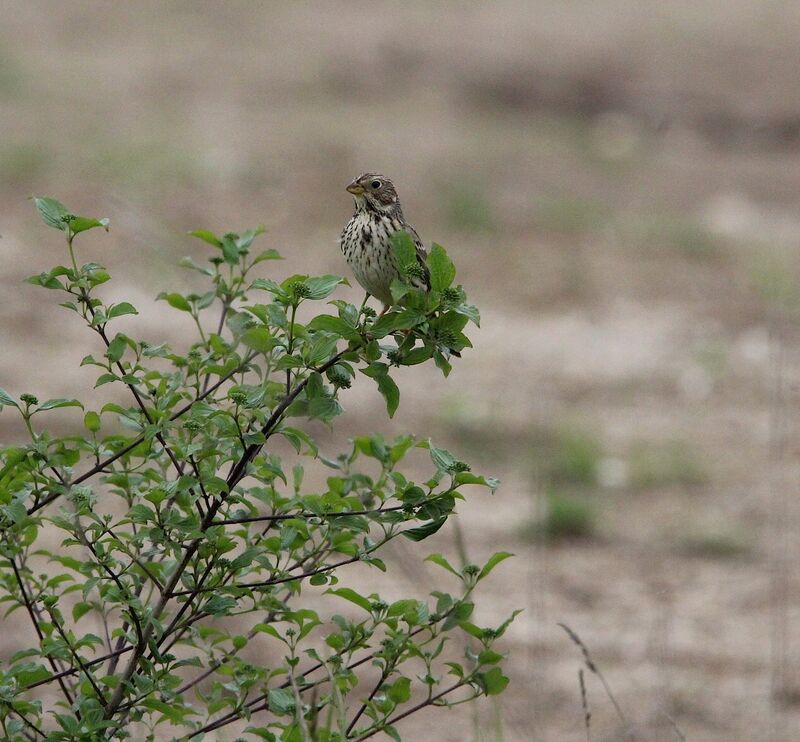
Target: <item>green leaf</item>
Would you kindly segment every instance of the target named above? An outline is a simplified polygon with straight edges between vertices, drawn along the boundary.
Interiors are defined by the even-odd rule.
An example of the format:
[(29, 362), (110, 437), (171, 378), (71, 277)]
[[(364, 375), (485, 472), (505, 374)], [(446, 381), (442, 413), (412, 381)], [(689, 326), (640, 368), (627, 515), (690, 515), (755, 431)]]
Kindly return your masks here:
[(386, 402), (387, 410), (389, 417), (392, 418), (399, 405), (400, 394), (398, 386), (387, 373), (386, 375), (378, 376), (376, 380), (379, 392), (382, 394)]
[(52, 409), (67, 407), (79, 407), (83, 408), (83, 404), (79, 400), (73, 399), (50, 399), (39, 405), (37, 412)]
[(398, 231), (391, 235), (390, 240), (392, 244), (393, 251), (397, 261), (398, 266), (403, 267), (417, 262), (417, 253), (416, 248), (412, 239), (408, 233), (404, 231)]
[(4, 390), (0, 387), (0, 406), (11, 406), (19, 408), (18, 403)]
[(189, 232), (188, 234), (204, 241), (218, 248), (222, 247), (221, 241), (209, 230), (198, 229)]
[(420, 541), (437, 532), (444, 524), (446, 520), (446, 516), (432, 521), (422, 526), (402, 531), (402, 535), (413, 541)]
[(277, 296), (284, 296), (285, 293), (281, 286), (271, 279), (258, 278), (254, 280), (249, 288), (265, 290)]
[(500, 484), (499, 480), (493, 477), (486, 477), (465, 471), (457, 473), (454, 480), (456, 485), (470, 484), (481, 485), (490, 489), (493, 494)]
[(463, 666), (457, 663), (453, 662), (444, 662), (445, 665), (450, 668), (448, 674), (453, 675), (459, 678), (464, 678), (464, 670)]
[(385, 314), (372, 325), (370, 332), (374, 337), (379, 338), (396, 331), (410, 329), (422, 323), (426, 320), (425, 314), (412, 309), (405, 309), (398, 312), (390, 312)]
[(237, 635), (232, 638), (232, 642), (233, 646), (237, 651), (242, 649), (247, 645), (248, 641), (247, 637), (242, 635)]
[(192, 258), (187, 256), (183, 258), (179, 261), (179, 266), (190, 268), (208, 276), (213, 276), (213, 271), (207, 267), (201, 266), (195, 262)]
[(326, 361), (335, 353), (337, 343), (340, 338), (336, 335), (319, 335), (314, 341), (307, 353), (307, 361), (309, 366), (314, 367)]
[(98, 377), (95, 384), (95, 388), (114, 381), (118, 380), (119, 377), (115, 374), (111, 373), (104, 373)]
[(334, 594), (357, 605), (366, 611), (371, 613), (371, 604), (369, 600), (355, 591), (349, 588), (341, 588), (337, 589), (330, 589), (324, 592), (327, 594)]
[(440, 291), (451, 286), (456, 274), (455, 267), (442, 246), (434, 243), (427, 258), (427, 262), (430, 273), (431, 289), (436, 291)]
[(401, 365), (407, 366), (416, 365), (424, 362), (430, 359), (433, 354), (433, 348), (425, 346), (423, 347), (415, 348), (404, 355), (400, 361)]
[(323, 275), (325, 276), (308, 278), (304, 282), (307, 288), (307, 298), (314, 300), (319, 300), (325, 298), (331, 294), (337, 286), (347, 282), (343, 278), (332, 275)]
[(255, 228), (249, 229), (237, 236), (234, 235), (237, 247), (243, 251), (248, 251), (254, 240), (258, 236), (264, 233), (266, 229), (264, 225), (260, 225)]
[(479, 679), (480, 684), (486, 695), (496, 695), (502, 692), (507, 686), (509, 682), (509, 678), (503, 675), (500, 667), (495, 667), (485, 673), (478, 673), (476, 677)]
[(51, 274), (46, 273), (42, 273), (38, 275), (29, 277), (25, 281), (33, 285), (37, 285), (52, 290), (59, 290), (64, 288), (61, 282)]
[(348, 325), (345, 321), (337, 317), (330, 315), (320, 315), (311, 320), (306, 327), (311, 331), (319, 331), (332, 332), (342, 336), (353, 335), (353, 328)]
[(342, 413), (342, 408), (336, 399), (326, 396), (319, 396), (308, 400), (307, 417), (319, 419), (325, 422), (329, 422)]
[(253, 261), (253, 265), (264, 261), (271, 260), (282, 260), (283, 258), (277, 250), (273, 249), (269, 249), (260, 253), (255, 257)]
[(66, 231), (67, 227), (66, 217), (71, 216), (65, 206), (55, 199), (48, 197), (33, 197), (34, 204), (45, 223), (49, 226), (62, 231)]
[(508, 627), (516, 618), (519, 614), (523, 612), (522, 609), (515, 609), (509, 617), (495, 629), (495, 634), (494, 638), (498, 638), (504, 634)]
[(478, 656), (478, 664), (485, 665), (495, 664), (504, 658), (502, 654), (490, 649), (484, 649)]
[(83, 602), (79, 602), (73, 606), (72, 612), (73, 620), (77, 622), (80, 618), (93, 609), (90, 604)]
[(222, 237), (221, 246), (225, 262), (233, 265), (238, 264), (240, 252), (234, 240), (235, 235), (227, 234)]
[(137, 309), (131, 304), (127, 302), (122, 302), (112, 306), (107, 313), (107, 318), (110, 319), (121, 316), (131, 314), (137, 315), (138, 313)]
[(127, 343), (125, 336), (118, 334), (109, 344), (105, 354), (112, 362), (116, 362), (120, 360), (124, 353)]
[(434, 360), (435, 364), (442, 372), (445, 377), (449, 376), (452, 369), (451, 365), (447, 359), (441, 352), (437, 350), (434, 354)]
[(274, 688), (268, 691), (268, 704), (271, 711), (280, 714), (284, 714), (292, 711), (295, 707), (295, 699), (293, 693), (287, 689)]
[(242, 336), (243, 343), (248, 347), (259, 352), (267, 353), (275, 347), (275, 341), (271, 336), (268, 328), (263, 326), (250, 328), (245, 331)]
[(376, 361), (371, 363), (363, 369), (360, 369), (363, 374), (371, 378), (379, 378), (388, 374), (389, 366), (385, 363)]
[(480, 316), (478, 308), (472, 305), (462, 304), (454, 308), (456, 312), (465, 316), (477, 326), (480, 327)]
[(461, 578), (460, 574), (441, 554), (435, 553), (428, 556), (424, 561), (430, 561), (442, 567), (456, 576)]
[(480, 572), (477, 579), (480, 580), (487, 576), (494, 568), (496, 566), (507, 558), (514, 556), (514, 554), (507, 552), (497, 552), (489, 559)]
[(171, 293), (163, 292), (158, 295), (157, 300), (166, 300), (169, 305), (181, 311), (191, 312), (191, 306), (187, 299), (180, 294), (176, 293)]
[(485, 633), (483, 629), (472, 623), (466, 620), (458, 621), (458, 626), (464, 631), (470, 635), (478, 639), (483, 639)]
[(100, 417), (97, 412), (93, 411), (87, 411), (84, 417), (84, 424), (87, 429), (91, 432), (98, 432), (101, 426), (101, 421)]
[(400, 677), (388, 688), (387, 693), (388, 697), (396, 704), (406, 703), (410, 698), (410, 686), (411, 682), (409, 678), (405, 677)]
[(97, 227), (101, 227), (107, 231), (110, 223), (108, 218), (96, 219), (97, 218), (82, 217), (78, 216), (69, 220), (68, 225), (73, 234), (77, 234)]
[(212, 615), (227, 615), (236, 605), (236, 600), (233, 598), (228, 596), (214, 595), (203, 605), (202, 610)]
[(449, 451), (430, 446), (430, 455), (433, 462), (439, 471), (449, 471), (456, 464), (457, 460)]

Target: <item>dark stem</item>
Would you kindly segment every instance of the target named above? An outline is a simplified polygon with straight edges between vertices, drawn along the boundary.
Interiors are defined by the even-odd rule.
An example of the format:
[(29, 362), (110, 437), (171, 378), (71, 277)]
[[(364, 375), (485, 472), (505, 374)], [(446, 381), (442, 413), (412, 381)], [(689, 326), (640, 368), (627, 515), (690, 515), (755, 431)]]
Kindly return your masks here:
[[(380, 542), (367, 551), (350, 558), (293, 576), (289, 576), (251, 583), (236, 583), (234, 587), (241, 589), (261, 588), (303, 579), (328, 572), (345, 565), (361, 561), (368, 555), (382, 547), (399, 533), (396, 533)], [(181, 591), (172, 592), (173, 597), (189, 595), (193, 598), (199, 594), (220, 590), (220, 584), (207, 587), (198, 587)]]
[[(55, 674), (26, 686), (24, 690), (28, 691), (40, 686), (48, 684), (55, 680), (59, 680), (65, 677), (72, 676), (79, 672), (82, 668), (72, 668), (60, 671)], [(120, 655), (132, 651), (134, 648), (129, 646), (84, 663), (84, 666), (88, 668), (100, 664)]]
[(353, 742), (360, 742), (369, 738), (382, 731), (388, 726), (392, 726), (399, 721), (420, 710), (428, 706), (433, 704), (438, 700), (461, 687), (467, 684), (467, 680), (460, 680), (459, 682), (419, 703), (403, 712), (383, 722), (378, 726), (372, 730), (355, 738)]
[(299, 518), (318, 518), (322, 520), (329, 518), (350, 516), (377, 515), (383, 513), (396, 512), (408, 508), (404, 505), (367, 510), (337, 511), (322, 513), (303, 512), (261, 516), (257, 516), (219, 520), (214, 522), (213, 525), (231, 525), (258, 522), (271, 522)]
[[(10, 558), (9, 560), (22, 595), (23, 601), (40, 642), (44, 642), (44, 635), (40, 628), (39, 621), (35, 608), (27, 593), (24, 582), (14, 559)], [(70, 705), (74, 703), (73, 698), (69, 689), (63, 681), (63, 675), (60, 668), (55, 660), (50, 655), (46, 655), (51, 668), (58, 676), (59, 685), (65, 698)]]

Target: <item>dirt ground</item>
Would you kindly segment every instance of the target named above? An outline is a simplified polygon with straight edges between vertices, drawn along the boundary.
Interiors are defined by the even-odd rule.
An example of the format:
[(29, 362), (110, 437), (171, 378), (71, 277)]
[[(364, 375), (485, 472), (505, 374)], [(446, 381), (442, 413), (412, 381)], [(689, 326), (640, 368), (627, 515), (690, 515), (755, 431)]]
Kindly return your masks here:
[[(326, 444), (335, 450), (355, 431), (412, 432), (434, 438), (504, 484), (493, 498), (478, 492), (459, 510), (469, 556), (476, 562), (501, 549), (515, 552), (485, 585), (479, 619), (488, 625), (523, 607), (505, 640), (512, 684), (496, 702), (411, 717), (401, 729), (408, 741), (586, 740), (578, 679), (582, 654), (557, 624), (566, 623), (583, 638), (620, 707), (622, 719), (596, 676), (586, 676), (592, 740), (800, 740), (800, 531), (799, 474), (800, 335), (798, 326), (800, 215), (800, 4), (784, 1), (501, 0), (491, 3), (422, 2), (245, 3), (7, 0), (0, 5), (0, 291), (0, 387), (41, 397), (80, 397), (90, 390), (94, 374), (77, 366), (92, 342), (49, 297), (21, 280), (63, 260), (60, 242), (39, 222), (27, 197), (33, 193), (57, 196), (76, 212), (111, 217), (111, 233), (86, 235), (82, 256), (105, 264), (115, 278), (103, 295), (131, 301), (142, 311), (126, 327), (143, 338), (180, 340), (183, 328), (151, 300), (162, 289), (192, 285), (176, 261), (202, 248), (185, 231), (268, 226), (264, 243), (287, 256), (278, 272), (347, 273), (335, 242), (352, 206), (343, 188), (355, 174), (372, 169), (392, 175), (410, 219), (425, 240), (443, 243), (456, 260), (460, 280), (482, 311), (483, 325), (448, 380), (418, 366), (401, 373), (401, 410), (390, 423), (371, 384), (360, 384), (344, 400), (347, 414)], [(421, 564), (418, 549), (398, 549), (387, 557), (401, 564), (396, 591), (431, 590), (443, 576)], [(0, 651), (30, 639), (15, 613), (0, 641)], [(454, 552), (453, 529), (423, 544), (430, 551)], [(7, 441), (20, 433), (9, 413), (1, 415), (0, 434)]]

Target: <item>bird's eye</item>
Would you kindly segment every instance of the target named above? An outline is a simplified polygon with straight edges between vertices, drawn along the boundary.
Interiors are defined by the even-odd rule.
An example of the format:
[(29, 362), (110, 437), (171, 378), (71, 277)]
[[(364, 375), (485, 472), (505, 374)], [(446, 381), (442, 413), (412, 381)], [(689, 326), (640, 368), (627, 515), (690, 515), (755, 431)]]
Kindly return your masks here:
[(378, 180), (373, 180), (370, 185), (372, 189), (376, 190), (381, 187), (381, 182)]

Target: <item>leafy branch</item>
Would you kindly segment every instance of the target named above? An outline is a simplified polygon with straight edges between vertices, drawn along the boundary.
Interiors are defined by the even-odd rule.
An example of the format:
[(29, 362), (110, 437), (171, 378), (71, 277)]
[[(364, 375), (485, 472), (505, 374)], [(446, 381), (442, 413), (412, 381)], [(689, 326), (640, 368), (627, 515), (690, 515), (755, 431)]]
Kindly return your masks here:
[[(358, 307), (332, 295), (345, 280), (335, 276), (253, 277), (257, 269), (281, 258), (275, 250), (253, 250), (263, 228), (219, 235), (203, 229), (191, 233), (214, 251), (206, 264), (182, 260), (205, 286), (196, 293), (161, 292), (159, 300), (190, 317), (197, 333), (184, 349), (138, 339), (116, 329), (139, 312), (130, 302), (106, 303), (101, 292), (111, 276), (99, 263), (79, 261), (79, 239), (88, 230), (109, 228), (108, 220), (74, 215), (54, 198), (33, 199), (45, 224), (63, 233), (69, 261), (30, 278), (28, 282), (64, 296), (62, 304), (100, 338), (102, 355), (85, 355), (82, 364), (97, 367), (96, 387), (125, 386), (131, 405), (74, 399), (44, 400), (0, 390), (0, 406), (20, 414), (28, 440), (0, 448), (0, 531), (3, 535), (0, 595), (12, 610), (25, 610), (37, 642), (7, 659), (0, 680), (0, 724), (7, 739), (96, 737), (110, 739), (152, 736), (157, 725), (169, 722), (187, 739), (260, 715), (266, 726), (247, 729), (265, 740), (365, 739), (383, 730), (399, 740), (394, 724), (424, 708), (456, 704), (502, 691), (507, 681), (500, 668), (503, 656), (492, 648), (514, 616), (496, 628), (481, 628), (471, 622), (475, 586), (510, 554), (499, 552), (484, 565), (455, 568), (438, 553), (429, 558), (459, 583), (459, 595), (436, 591), (429, 600), (411, 597), (389, 603), (341, 583), (354, 563), (392, 573), (379, 554), (397, 536), (423, 542), (442, 528), (469, 486), (495, 490), (497, 481), (471, 472), (467, 464), (423, 438), (356, 436), (341, 454), (325, 457), (303, 423), (312, 419), (330, 425), (343, 411), (345, 392), (362, 376), (372, 380), (392, 416), (401, 400), (393, 369), (432, 361), (446, 377), (469, 344), (465, 326), (479, 323), (444, 249), (435, 244), (429, 253), (430, 292), (396, 281), (392, 288), (395, 306), (380, 317), (365, 303)], [(51, 410), (81, 409), (83, 429), (56, 436), (46, 424)], [(321, 588), (326, 601), (346, 601), (361, 617), (311, 609), (304, 596)], [(414, 247), (406, 234), (394, 238), (399, 266)], [(363, 696), (357, 689), (371, 663), (381, 668)], [(62, 546), (52, 551), (41, 536), (59, 532)], [(97, 619), (105, 638), (90, 632), (84, 617)], [(52, 684), (60, 689), (60, 703), (39, 691)], [(428, 468), (427, 480), (414, 482), (408, 472)], [(306, 478), (306, 470), (326, 466), (327, 476)], [(279, 456), (278, 437), (289, 443), (292, 454)], [(314, 303), (327, 300), (328, 312), (314, 311)], [(413, 680), (410, 668), (421, 664), (425, 671)], [(409, 468), (406, 458), (424, 456)], [(470, 694), (450, 701), (464, 687)]]

